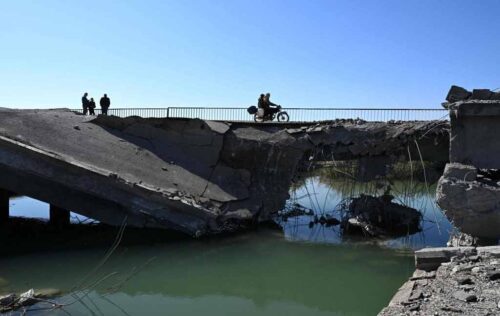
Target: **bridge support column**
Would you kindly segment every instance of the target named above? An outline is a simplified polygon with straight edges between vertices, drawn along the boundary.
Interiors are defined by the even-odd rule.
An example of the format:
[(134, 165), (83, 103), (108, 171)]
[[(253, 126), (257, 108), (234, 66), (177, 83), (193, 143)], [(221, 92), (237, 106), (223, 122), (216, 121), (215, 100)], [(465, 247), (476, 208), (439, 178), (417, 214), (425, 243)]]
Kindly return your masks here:
[(50, 224), (54, 226), (61, 227), (62, 227), (66, 226), (70, 224), (70, 211), (67, 210), (53, 205), (51, 203), (50, 208)]
[(10, 192), (2, 189), (0, 189), (0, 223), (5, 222), (8, 220), (9, 216), (9, 204)]

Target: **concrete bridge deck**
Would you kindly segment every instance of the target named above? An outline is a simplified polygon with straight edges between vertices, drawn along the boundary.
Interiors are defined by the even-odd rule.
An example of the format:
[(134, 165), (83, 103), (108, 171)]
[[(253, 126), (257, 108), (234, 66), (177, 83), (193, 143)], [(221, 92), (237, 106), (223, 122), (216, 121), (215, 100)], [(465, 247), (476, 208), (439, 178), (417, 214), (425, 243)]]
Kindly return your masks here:
[(48, 202), (57, 210), (70, 210), (112, 225), (120, 225), (125, 218), (130, 226), (173, 229), (196, 236), (234, 230), (265, 220), (282, 208), (288, 196), (289, 186), (301, 160), (312, 153), (326, 151), (335, 159), (405, 155), (410, 145), (415, 152), (414, 140), (418, 140), (421, 152), (429, 155), (428, 159), (446, 159), (448, 148), (447, 123), (437, 121), (384, 123), (347, 120), (316, 123), (259, 124), (253, 123), (205, 121), (193, 119), (180, 119), (97, 117), (84, 116), (68, 110), (22, 110), (0, 109), (0, 188)]

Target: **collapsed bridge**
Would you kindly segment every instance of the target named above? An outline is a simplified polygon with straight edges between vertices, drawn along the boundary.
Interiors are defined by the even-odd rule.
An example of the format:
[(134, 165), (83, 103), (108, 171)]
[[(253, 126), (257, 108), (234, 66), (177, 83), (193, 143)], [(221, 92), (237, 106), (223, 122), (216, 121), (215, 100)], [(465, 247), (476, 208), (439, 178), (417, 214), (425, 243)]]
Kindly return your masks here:
[(129, 226), (171, 229), (196, 236), (237, 230), (271, 218), (286, 202), (290, 185), (299, 166), (305, 160), (325, 159), (336, 160), (363, 159), (369, 163), (376, 157), (392, 159), (409, 155), (426, 160), (447, 162), (449, 140), (448, 123), (443, 121), (367, 122), (360, 120), (340, 120), (314, 123), (262, 124), (239, 122), (206, 121), (197, 119), (173, 119), (105, 116), (89, 117), (64, 109), (50, 110), (16, 110), (0, 108), (0, 188), (49, 203), (62, 212), (69, 210), (111, 225), (119, 225), (126, 219)]

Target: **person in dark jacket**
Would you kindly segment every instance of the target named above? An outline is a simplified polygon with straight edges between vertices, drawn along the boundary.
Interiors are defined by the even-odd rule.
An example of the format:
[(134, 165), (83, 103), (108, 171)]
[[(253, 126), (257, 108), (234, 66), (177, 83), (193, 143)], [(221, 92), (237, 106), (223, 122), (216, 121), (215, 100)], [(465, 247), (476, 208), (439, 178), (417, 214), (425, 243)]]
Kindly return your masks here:
[(277, 104), (272, 103), (270, 100), (270, 93), (267, 93), (264, 98), (264, 102), (266, 105), (265, 110), (266, 108), (266, 115), (271, 115), (280, 111)]
[(260, 96), (258, 100), (258, 108), (264, 108), (266, 107), (265, 100), (265, 96), (264, 94), (260, 94)]
[(91, 115), (95, 115), (95, 111), (93, 110), (97, 107), (96, 106), (95, 102), (93, 98), (91, 98), (89, 102), (89, 107), (88, 105), (89, 110), (89, 114)]
[(88, 94), (89, 93), (85, 92), (81, 100), (82, 100), (82, 104), (83, 114), (86, 115), (89, 109), (89, 100), (87, 98)]
[(100, 100), (101, 113), (104, 115), (106, 115), (108, 114), (108, 110), (110, 106), (110, 100), (106, 93)]

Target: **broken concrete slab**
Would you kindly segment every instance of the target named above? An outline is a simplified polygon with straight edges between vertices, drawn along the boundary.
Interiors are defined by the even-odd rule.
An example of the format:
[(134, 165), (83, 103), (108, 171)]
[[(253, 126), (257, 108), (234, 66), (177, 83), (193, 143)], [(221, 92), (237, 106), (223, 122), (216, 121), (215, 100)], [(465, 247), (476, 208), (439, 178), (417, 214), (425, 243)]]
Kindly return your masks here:
[[(314, 159), (353, 159), (368, 155), (373, 157), (406, 153), (408, 145), (418, 140), (427, 153), (446, 152), (448, 139), (447, 126), (442, 122), (402, 122), (392, 123), (346, 120), (301, 125), (299, 132), (291, 134), (285, 130), (291, 126), (267, 124), (211, 122), (202, 120), (143, 118), (137, 117), (119, 118), (110, 116), (88, 117), (66, 110), (22, 110), (0, 109), (0, 187), (36, 198), (112, 225), (119, 225), (126, 219), (130, 226), (173, 229), (197, 236), (240, 229), (268, 220), (284, 206), (292, 179), (301, 161), (318, 152), (328, 153), (324, 158), (315, 154)], [(347, 149), (358, 144), (358, 150), (354, 153)]]
[(430, 271), (435, 270), (444, 262), (448, 262), (452, 257), (467, 254), (473, 253), (476, 251), (475, 247), (439, 247), (437, 248), (425, 248), (415, 251), (415, 264), (416, 268), (426, 271)]
[(500, 101), (500, 92), (493, 92), (490, 98), (490, 100), (496, 100)]
[(487, 256), (489, 256), (495, 258), (500, 258), (500, 246), (485, 246), (481, 247), (477, 247), (477, 251), (478, 255), (486, 257)]
[(470, 99), (475, 100), (490, 100), (491, 97), (493, 93), (488, 89), (473, 89), (472, 94), (470, 97)]
[(439, 179), (436, 191), (436, 201), (450, 221), (464, 233), (480, 238), (498, 240), (500, 237), (500, 206), (500, 186), (496, 183), (477, 178), (476, 168), (472, 166), (462, 166), (455, 163), (446, 166), (444, 175)]
[(458, 86), (452, 85), (450, 89), (446, 98), (448, 102), (452, 103), (468, 99), (472, 94), (472, 93), (463, 88)]
[(445, 166), (445, 169), (443, 174), (446, 178), (459, 180), (460, 181), (474, 181), (477, 177), (477, 168), (473, 166), (456, 163), (450, 163)]

